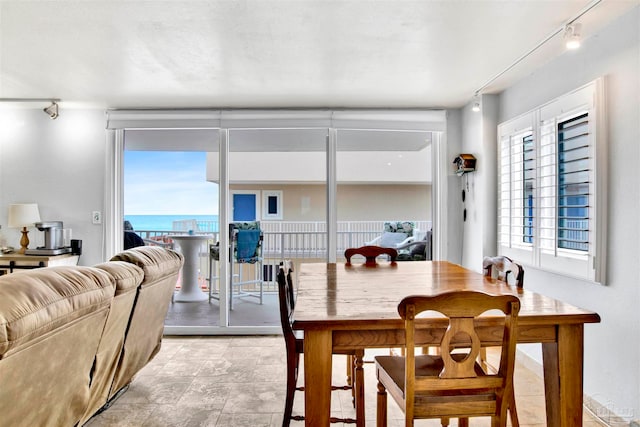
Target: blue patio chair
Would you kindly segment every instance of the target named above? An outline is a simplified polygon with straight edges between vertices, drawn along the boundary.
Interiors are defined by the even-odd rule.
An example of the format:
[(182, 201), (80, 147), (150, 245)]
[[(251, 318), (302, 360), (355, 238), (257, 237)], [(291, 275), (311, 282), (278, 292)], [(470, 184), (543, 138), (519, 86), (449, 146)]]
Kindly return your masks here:
[[(231, 261), (230, 270), (230, 281), (231, 285), (230, 294), (230, 309), (233, 309), (233, 299), (238, 297), (245, 296), (257, 297), (262, 305), (263, 301), (263, 266), (262, 247), (263, 235), (258, 221), (253, 221), (249, 222), (236, 222), (230, 224)], [(252, 278), (243, 278), (243, 274), (244, 266), (248, 264), (254, 266), (254, 274)], [(238, 264), (238, 271), (234, 275), (234, 262)], [(252, 289), (245, 289), (248, 285), (253, 285)], [(257, 284), (258, 291), (255, 289)]]

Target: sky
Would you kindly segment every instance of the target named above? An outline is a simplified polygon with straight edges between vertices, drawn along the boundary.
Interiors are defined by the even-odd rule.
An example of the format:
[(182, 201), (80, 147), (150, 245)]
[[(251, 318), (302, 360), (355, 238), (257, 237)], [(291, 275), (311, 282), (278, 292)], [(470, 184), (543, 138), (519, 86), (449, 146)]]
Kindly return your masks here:
[(206, 153), (201, 152), (124, 151), (124, 215), (218, 215), (218, 184), (206, 181)]

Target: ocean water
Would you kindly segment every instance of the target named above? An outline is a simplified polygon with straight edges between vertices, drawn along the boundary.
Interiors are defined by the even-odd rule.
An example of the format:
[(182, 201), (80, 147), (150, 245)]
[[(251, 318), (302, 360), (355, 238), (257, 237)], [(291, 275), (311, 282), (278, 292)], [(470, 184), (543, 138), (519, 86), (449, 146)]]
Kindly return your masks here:
[(218, 215), (125, 215), (123, 219), (130, 221), (135, 231), (136, 230), (167, 231), (173, 231), (173, 221), (186, 220), (195, 220), (198, 222), (214, 222), (205, 230), (200, 231), (205, 231), (214, 232), (218, 230)]

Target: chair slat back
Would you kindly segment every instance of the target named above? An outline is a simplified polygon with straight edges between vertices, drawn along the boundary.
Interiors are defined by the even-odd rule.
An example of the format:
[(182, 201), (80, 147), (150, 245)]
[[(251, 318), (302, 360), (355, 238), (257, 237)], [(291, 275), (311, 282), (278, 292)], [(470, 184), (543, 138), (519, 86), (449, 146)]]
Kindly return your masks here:
[[(494, 393), (500, 397), (505, 393), (504, 389), (512, 386), (516, 339), (515, 329), (521, 301), (514, 295), (490, 295), (476, 291), (455, 291), (432, 296), (412, 296), (404, 298), (398, 306), (398, 312), (405, 322), (406, 355), (405, 360), (405, 395), (407, 407), (406, 414), (412, 413), (416, 396), (426, 392), (449, 390), (466, 390), (465, 399), (473, 399), (468, 390), (490, 390), (503, 389)], [(415, 377), (415, 338), (416, 318), (421, 312), (432, 310), (444, 314), (450, 322), (440, 344), (440, 352), (444, 366), (437, 377)], [(504, 326), (500, 366), (496, 374), (477, 375), (475, 362), (482, 344), (475, 328), (474, 320), (487, 310), (500, 310), (504, 315)], [(469, 355), (450, 352), (457, 344), (469, 349)], [(442, 401), (442, 405), (451, 405), (456, 403)]]
[(296, 340), (291, 321), (293, 312), (295, 306), (294, 295), (292, 284), (291, 270), (289, 268), (286, 276), (283, 266), (279, 267), (277, 276), (279, 300), (280, 320), (288, 352), (290, 348), (295, 352), (295, 342)]
[(484, 257), (483, 262), (483, 268), (485, 276), (496, 278), (498, 280), (508, 283), (509, 281), (509, 274), (512, 274), (516, 287), (523, 288), (524, 270), (521, 264), (516, 263), (508, 257), (504, 256), (497, 256), (495, 257)]
[(391, 263), (395, 263), (398, 255), (398, 253), (396, 249), (371, 245), (354, 248), (349, 248), (345, 250), (346, 265), (351, 265), (351, 258), (355, 255), (360, 255), (365, 257), (365, 266), (376, 266), (376, 258), (381, 255), (389, 255)]

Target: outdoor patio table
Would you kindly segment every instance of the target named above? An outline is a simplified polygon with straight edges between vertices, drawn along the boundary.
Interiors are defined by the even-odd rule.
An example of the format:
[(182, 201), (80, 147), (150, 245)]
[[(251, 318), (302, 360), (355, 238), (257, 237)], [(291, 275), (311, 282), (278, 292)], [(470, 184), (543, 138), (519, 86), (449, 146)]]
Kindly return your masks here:
[(212, 235), (206, 235), (188, 234), (186, 235), (170, 235), (169, 237), (179, 246), (180, 250), (184, 257), (184, 263), (182, 271), (181, 288), (174, 297), (174, 301), (179, 302), (195, 302), (208, 300), (208, 295), (199, 288), (198, 283), (198, 265), (199, 249), (202, 242), (212, 238)]
[[(391, 264), (380, 264), (375, 267), (360, 265), (347, 266), (343, 264), (307, 263), (301, 265), (298, 274), (299, 287), (294, 314), (293, 328), (304, 332), (305, 425), (318, 427), (329, 426), (332, 352), (337, 350), (398, 347), (404, 344), (404, 326), (396, 308), (401, 299), (409, 295), (430, 295), (452, 290), (468, 289), (483, 291), (492, 294), (516, 294), (522, 302), (518, 323), (518, 343), (541, 343), (543, 355), (547, 427), (573, 427), (582, 425), (583, 381), (583, 331), (585, 323), (596, 323), (600, 321), (599, 314), (523, 289), (512, 287), (452, 263), (423, 261)], [(443, 317), (422, 318), (415, 340), (422, 345), (437, 344), (438, 334), (433, 329), (444, 329)], [(489, 314), (479, 320), (481, 339), (488, 345), (500, 345), (501, 333), (494, 333), (502, 326)]]

